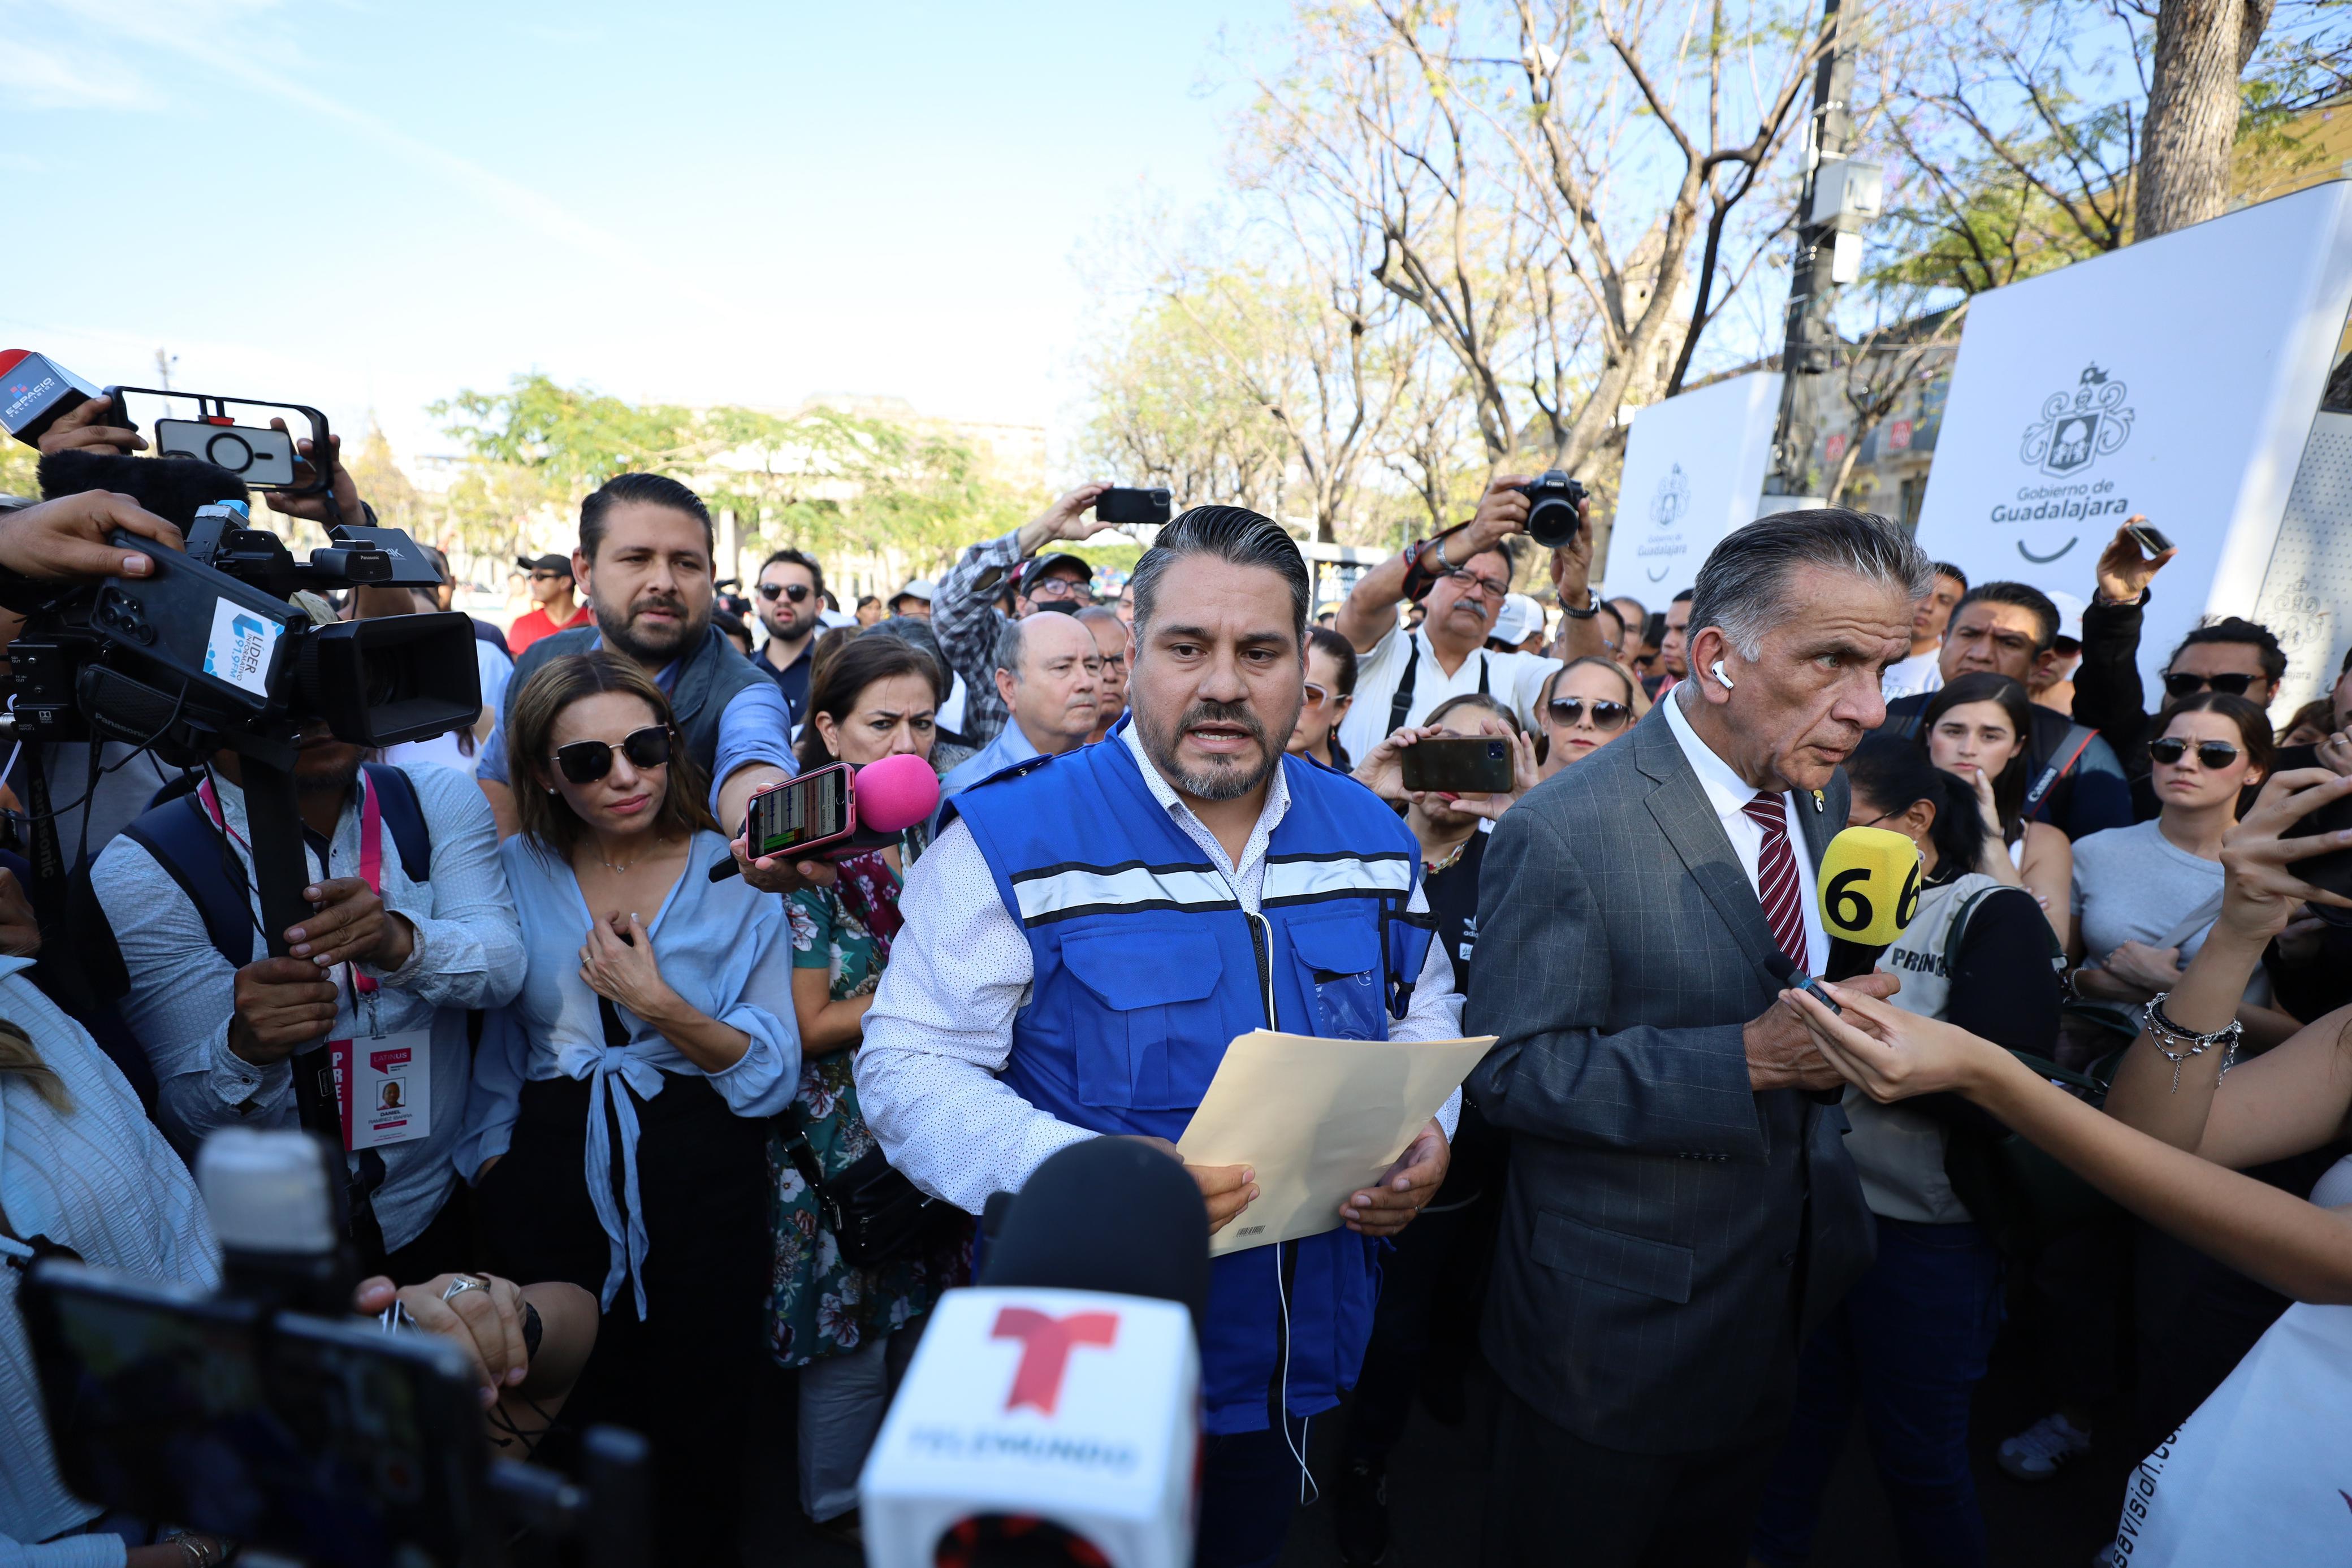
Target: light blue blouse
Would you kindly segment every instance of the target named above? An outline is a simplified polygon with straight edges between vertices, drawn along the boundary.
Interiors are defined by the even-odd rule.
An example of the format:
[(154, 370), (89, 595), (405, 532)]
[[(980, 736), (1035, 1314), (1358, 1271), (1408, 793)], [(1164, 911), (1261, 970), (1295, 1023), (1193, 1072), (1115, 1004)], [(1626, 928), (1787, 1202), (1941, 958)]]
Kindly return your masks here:
[[(637, 1154), (639, 1126), (631, 1097), (610, 1085), (616, 1075), (645, 1100), (662, 1092), (664, 1075), (702, 1072), (661, 1034), (624, 1008), (615, 1009), (631, 1039), (625, 1049), (606, 1046), (596, 995), (580, 976), (579, 952), (593, 918), (568, 863), (520, 834), (499, 846), (522, 930), (528, 971), (514, 1002), (489, 1014), (474, 1066), (464, 1131), (454, 1155), (460, 1175), (471, 1183), (485, 1161), (508, 1150), (522, 1082), (566, 1077), (590, 1081), (584, 1180), (609, 1241), (611, 1261), (601, 1301), (609, 1309), (625, 1277), (630, 1281), (639, 1318), (648, 1313), (643, 1272), (650, 1247), (639, 1200)], [(734, 878), (713, 884), (708, 871), (730, 854), (725, 839), (706, 830), (694, 835), (685, 871), (646, 928), (664, 980), (689, 1005), (750, 1037), (745, 1055), (708, 1081), (736, 1115), (765, 1119), (788, 1104), (801, 1071), (800, 1041), (791, 998), (792, 956), (784, 900)], [(606, 1104), (609, 1096), (620, 1129), (624, 1197), (614, 1203)]]

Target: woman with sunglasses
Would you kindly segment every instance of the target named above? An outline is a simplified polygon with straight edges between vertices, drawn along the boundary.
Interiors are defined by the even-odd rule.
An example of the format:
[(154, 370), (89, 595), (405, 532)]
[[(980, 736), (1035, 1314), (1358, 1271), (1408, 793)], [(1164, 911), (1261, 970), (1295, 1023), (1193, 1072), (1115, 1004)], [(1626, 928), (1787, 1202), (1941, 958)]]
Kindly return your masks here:
[(1538, 710), (1541, 721), (1539, 778), (1549, 778), (1620, 737), (1648, 705), (1632, 676), (1620, 664), (1601, 656), (1585, 656), (1564, 665), (1547, 681)]
[[(1844, 1141), (1876, 1225), (1875, 1260), (1801, 1348), (1794, 1411), (1759, 1514), (1753, 1556), (1769, 1568), (1793, 1568), (1807, 1558), (1824, 1490), (1860, 1406), (1905, 1563), (1983, 1563), (1986, 1530), (1975, 1496), (1968, 1445), (1969, 1408), (2000, 1321), (2000, 1258), (1944, 1174), (1948, 1136), (1963, 1126), (1992, 1131), (1990, 1120), (1948, 1095), (1887, 1107), (1848, 1086), (1843, 1103), (1852, 1128)], [(2005, 1047), (2047, 1055), (2054, 1040), (2060, 994), (2056, 944), (2038, 908), (2021, 890), (1979, 872), (1990, 837), (1970, 783), (1935, 767), (1916, 745), (1885, 734), (1866, 737), (1844, 764), (1853, 794), (1849, 822), (1899, 832), (1919, 846), (1922, 881), (1916, 915), (1878, 965), (1902, 980), (1894, 1007), (1949, 1021)]]
[(2031, 698), (2021, 683), (1994, 672), (1977, 671), (1958, 677), (1935, 693), (1923, 711), (1918, 730), (1920, 747), (1934, 765), (1968, 781), (1988, 831), (1982, 862), (1971, 868), (2030, 893), (2042, 908), (2061, 946), (2071, 936), (2072, 845), (2062, 830), (2049, 823), (2023, 820), (2023, 800), (2030, 782)]
[(1338, 727), (1351, 704), (1357, 675), (1357, 655), (1353, 646), (1335, 631), (1321, 625), (1308, 628), (1305, 701), (1286, 748), (1291, 753), (1306, 756), (1342, 772), (1353, 771), (1349, 756), (1338, 735)]
[(459, 1167), (473, 1174), (488, 1240), (509, 1278), (572, 1281), (600, 1297), (600, 1339), (566, 1418), (618, 1422), (652, 1441), (656, 1529), (676, 1562), (731, 1561), (740, 1500), (740, 1460), (756, 1385), (771, 1257), (765, 1122), (786, 1105), (801, 1071), (783, 903), (735, 879), (709, 880), (731, 853), (706, 808), (706, 784), (677, 736), (666, 696), (635, 662), (603, 652), (551, 659), (516, 693), (508, 719), (520, 831), (499, 847), (521, 920), (528, 969), (516, 1001), (491, 1016), (478, 1057)]
[[(773, 1265), (769, 1299), (769, 1349), (778, 1365), (799, 1369), (798, 1459), (801, 1503), (812, 1521), (838, 1536), (854, 1527), (857, 1477), (887, 1404), (892, 1350), (910, 1351), (918, 1320), (967, 1272), (969, 1226), (957, 1225), (923, 1251), (867, 1268), (850, 1266), (823, 1230), (819, 1203), (800, 1166), (810, 1162), (822, 1179), (836, 1178), (877, 1146), (859, 1109), (852, 1071), (863, 1025), (903, 920), (898, 904), (905, 871), (929, 841), (919, 824), (892, 845), (839, 862), (836, 883), (792, 895), (793, 997), (803, 1044), (803, 1066), (793, 1099), (769, 1141)], [(803, 772), (839, 762), (859, 767), (896, 755), (930, 757), (942, 685), (940, 666), (929, 654), (895, 636), (862, 635), (833, 660), (813, 689), (797, 758)]]
[[(2223, 898), (2221, 852), (2225, 837), (2237, 823), (2242, 791), (2258, 786), (2268, 774), (2273, 753), (2270, 727), (2262, 710), (2243, 697), (2203, 690), (2175, 702), (2158, 738), (2147, 743), (2151, 784), (2161, 809), (2156, 820), (2088, 835), (2074, 844), (2073, 988), (2111, 1021), (2118, 1045), (2139, 1030), (2147, 1000), (2174, 986), (2203, 941)], [(2273, 1045), (2298, 1027), (2294, 1019), (2270, 1007), (2268, 983), (2259, 974), (2250, 985), (2240, 1014), (2253, 1045)]]

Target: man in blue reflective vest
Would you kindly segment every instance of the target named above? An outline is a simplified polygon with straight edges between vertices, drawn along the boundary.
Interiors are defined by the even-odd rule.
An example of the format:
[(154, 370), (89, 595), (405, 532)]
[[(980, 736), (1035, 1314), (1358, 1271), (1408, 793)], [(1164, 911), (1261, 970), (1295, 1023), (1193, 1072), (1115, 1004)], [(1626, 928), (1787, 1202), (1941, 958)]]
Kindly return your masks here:
[[(867, 1015), (856, 1074), (863, 1113), (894, 1165), (925, 1189), (975, 1212), (1063, 1145), (1108, 1134), (1172, 1143), (1181, 1134), (1234, 1036), (1264, 1027), (1336, 1039), (1440, 1039), (1457, 1035), (1461, 1003), (1444, 954), (1431, 952), (1415, 843), (1390, 808), (1351, 779), (1284, 749), (1302, 706), (1309, 578), (1297, 546), (1274, 521), (1240, 507), (1209, 506), (1171, 521), (1138, 566), (1129, 715), (1103, 742), (1007, 769), (959, 796), (939, 838), (910, 871), (888, 968)], [(1351, 1196), (1332, 1231), (1218, 1259), (1202, 1349), (1208, 1419), (1197, 1561), (1220, 1567), (1275, 1562), (1300, 1490), (1307, 1418), (1333, 1406), (1361, 1363), (1376, 1297), (1378, 1239), (1399, 1232), (1444, 1180), (1454, 1108), (1450, 1103), (1376, 1187)], [(1255, 1194), (1248, 1167), (1192, 1167), (1214, 1228), (1234, 1222)]]

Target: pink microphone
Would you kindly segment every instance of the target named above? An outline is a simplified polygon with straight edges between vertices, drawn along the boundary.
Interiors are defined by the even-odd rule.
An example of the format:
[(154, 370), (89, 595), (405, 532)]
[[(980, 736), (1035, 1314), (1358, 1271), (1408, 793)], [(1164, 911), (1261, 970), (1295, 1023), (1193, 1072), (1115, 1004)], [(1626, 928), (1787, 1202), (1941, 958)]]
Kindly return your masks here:
[[(925, 758), (909, 753), (891, 756), (856, 768), (850, 778), (849, 816), (851, 831), (790, 855), (833, 862), (892, 845), (903, 831), (928, 819), (940, 804), (939, 779)], [(740, 865), (732, 857), (711, 867), (709, 879), (715, 883), (740, 873)]]

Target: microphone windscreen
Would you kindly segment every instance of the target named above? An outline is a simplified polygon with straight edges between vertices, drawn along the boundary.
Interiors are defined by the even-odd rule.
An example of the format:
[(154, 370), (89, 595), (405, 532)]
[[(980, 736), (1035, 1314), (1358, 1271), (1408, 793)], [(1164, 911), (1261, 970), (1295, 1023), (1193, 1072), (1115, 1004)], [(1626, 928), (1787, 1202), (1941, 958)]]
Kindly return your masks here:
[(137, 457), (107, 450), (68, 449), (45, 455), (38, 461), (37, 474), (44, 500), (100, 488), (126, 495), (143, 508), (185, 531), (193, 528), (198, 509), (224, 500), (249, 500), (250, 489), (236, 473), (198, 459), (181, 457)]
[(1040, 1165), (1013, 1200), (997, 1239), (988, 1247), (981, 1284), (992, 1287), (1020, 1286), (1094, 1291), (1168, 1300), (1186, 1306), (1199, 1329), (1205, 1314), (1210, 1281), (1208, 1215), (1200, 1189), (1181, 1163), (1156, 1148), (1130, 1139), (1100, 1137), (1063, 1148)]
[(1903, 834), (1873, 827), (1848, 827), (1838, 833), (1825, 851), (1817, 879), (1822, 925), (1829, 936), (1862, 946), (1882, 948), (1893, 943), (1907, 926), (1916, 911), (1920, 886), (1920, 856), (1916, 843)]
[(940, 801), (939, 778), (926, 759), (909, 752), (887, 757), (862, 767), (856, 773), (853, 786), (858, 825), (862, 829), (895, 833), (929, 819)]

